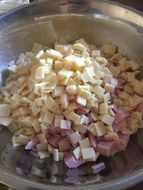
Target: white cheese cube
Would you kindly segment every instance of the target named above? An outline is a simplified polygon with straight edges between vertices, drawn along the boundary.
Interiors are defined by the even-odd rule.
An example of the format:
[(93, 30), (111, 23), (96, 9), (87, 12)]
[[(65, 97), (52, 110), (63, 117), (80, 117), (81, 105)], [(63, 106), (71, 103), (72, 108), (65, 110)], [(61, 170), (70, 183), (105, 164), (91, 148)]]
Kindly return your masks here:
[(99, 104), (99, 112), (102, 116), (103, 115), (108, 113), (108, 104), (106, 103), (103, 103)]
[(92, 57), (100, 57), (101, 53), (100, 50), (92, 50), (92, 54), (91, 52)]
[(95, 86), (93, 90), (95, 94), (97, 94), (99, 96), (103, 97), (105, 92), (105, 89), (98, 85), (96, 86)]
[(104, 102), (106, 103), (110, 101), (111, 97), (111, 96), (109, 92), (108, 92), (104, 94)]
[(9, 117), (10, 115), (10, 108), (11, 110), (10, 105), (6, 104), (5, 104), (0, 104), (0, 117)]
[(68, 138), (72, 145), (78, 143), (82, 138), (78, 131), (74, 132), (72, 134), (68, 135)]
[(55, 115), (55, 127), (60, 127), (61, 121), (62, 119), (63, 121), (63, 116), (61, 115)]
[(53, 95), (56, 97), (60, 97), (63, 93), (64, 92), (64, 88), (61, 86), (56, 86), (53, 91)]
[(52, 123), (54, 118), (54, 114), (50, 113), (52, 112), (46, 111), (44, 115), (43, 122), (46, 123), (51, 124)]
[(44, 134), (41, 134), (37, 135), (39, 140), (41, 144), (43, 144), (47, 143), (47, 140)]
[(70, 121), (66, 120), (61, 120), (60, 127), (62, 129), (70, 129), (71, 128), (71, 124)]
[(9, 117), (0, 117), (0, 125), (7, 126), (8, 126), (12, 123), (12, 119)]
[(48, 97), (47, 98), (46, 102), (45, 102), (48, 109), (52, 111), (52, 108), (57, 106), (56, 101), (50, 96)]
[(51, 50), (47, 50), (46, 52), (48, 55), (49, 56), (55, 58), (60, 58), (58, 59), (63, 58), (63, 55), (61, 54), (62, 53), (53, 49), (49, 49)]
[(78, 147), (74, 149), (73, 153), (76, 159), (79, 159), (81, 156), (81, 151), (80, 147)]
[(101, 120), (101, 121), (110, 126), (112, 126), (114, 119), (115, 118), (109, 115), (110, 114), (105, 114), (105, 116), (104, 114)]
[(67, 69), (63, 69), (58, 72), (58, 77), (61, 78), (69, 78), (73, 75), (73, 71), (65, 70)]
[(40, 159), (44, 159), (49, 157), (50, 156), (48, 152), (46, 151), (39, 151), (37, 152), (40, 158)]
[(59, 155), (59, 150), (58, 149), (54, 149), (54, 153), (53, 151), (54, 157), (54, 161), (59, 161), (60, 160)]
[(87, 100), (84, 98), (80, 96), (77, 96), (77, 100), (76, 100), (78, 104), (83, 105), (81, 106), (86, 106)]
[(89, 120), (89, 119), (86, 115), (82, 115), (80, 119), (79, 124), (88, 124)]
[(85, 84), (89, 82), (94, 83), (94, 80), (91, 74), (87, 71), (84, 72), (80, 74), (82, 75), (80, 75), (81, 79)]
[(66, 88), (67, 93), (70, 94), (76, 94), (77, 92), (77, 86), (75, 85), (68, 85)]
[(86, 148), (91, 147), (90, 142), (88, 138), (86, 138), (84, 139), (79, 141), (80, 147), (82, 148)]
[(90, 159), (96, 158), (96, 154), (94, 148), (82, 148), (81, 150), (83, 159), (87, 160)]
[(62, 94), (61, 98), (60, 96), (60, 101), (62, 109), (67, 109), (69, 104), (67, 94)]
[(115, 85), (114, 85), (107, 83), (105, 85), (105, 90), (106, 92), (110, 92), (110, 93), (114, 92), (115, 88)]
[(54, 69), (57, 70), (61, 70), (62, 69), (64, 65), (63, 61), (59, 60), (56, 60), (54, 63)]
[(75, 125), (78, 125), (80, 121), (80, 116), (77, 114), (71, 111), (72, 112), (70, 112), (66, 115), (67, 119), (68, 119), (74, 122)]
[(87, 131), (87, 126), (85, 125), (74, 125), (74, 128), (75, 130), (80, 132), (81, 134), (85, 134)]

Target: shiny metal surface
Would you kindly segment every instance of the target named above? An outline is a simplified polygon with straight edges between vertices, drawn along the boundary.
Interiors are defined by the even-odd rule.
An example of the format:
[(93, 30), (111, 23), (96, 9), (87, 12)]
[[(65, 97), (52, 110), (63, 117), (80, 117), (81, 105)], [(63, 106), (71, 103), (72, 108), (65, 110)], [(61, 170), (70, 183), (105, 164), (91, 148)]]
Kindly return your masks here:
[[(42, 45), (53, 47), (54, 42), (62, 38), (67, 42), (71, 42), (78, 38), (82, 38), (99, 46), (109, 41), (117, 43), (121, 52), (131, 58), (134, 58), (142, 64), (143, 60), (142, 52), (143, 48), (143, 14), (123, 6), (119, 6), (118, 4), (109, 2), (105, 0), (70, 0), (66, 1), (60, 0), (50, 0), (48, 1), (42, 1), (22, 7), (8, 13), (0, 18), (0, 85), (3, 85), (7, 74), (7, 65), (11, 60), (15, 60), (21, 52), (29, 51), (31, 49), (33, 42), (44, 44)], [(57, 164), (49, 160), (41, 162), (36, 158), (34, 158), (33, 165), (34, 166), (38, 164), (41, 168), (46, 168), (50, 175), (43, 173), (39, 175), (35, 175), (31, 174), (26, 177), (22, 177), (16, 174), (15, 168), (17, 162), (23, 153), (23, 149), (14, 149), (10, 143), (10, 134), (5, 128), (0, 134), (0, 179), (5, 183), (19, 190), (40, 190), (44, 189), (51, 190), (69, 190), (73, 189), (82, 190), (93, 190), (122, 189), (143, 180), (143, 164), (141, 161), (143, 158), (142, 146), (143, 147), (142, 139), (143, 135), (143, 131), (140, 131), (132, 140), (127, 149), (128, 154), (123, 152), (111, 158), (106, 160), (108, 168), (104, 174), (104, 179), (99, 180), (100, 176), (92, 175), (87, 166), (83, 168), (85, 175), (79, 177), (77, 185), (67, 184), (65, 179), (67, 174), (69, 171), (60, 164)], [(52, 168), (56, 168), (54, 173)]]

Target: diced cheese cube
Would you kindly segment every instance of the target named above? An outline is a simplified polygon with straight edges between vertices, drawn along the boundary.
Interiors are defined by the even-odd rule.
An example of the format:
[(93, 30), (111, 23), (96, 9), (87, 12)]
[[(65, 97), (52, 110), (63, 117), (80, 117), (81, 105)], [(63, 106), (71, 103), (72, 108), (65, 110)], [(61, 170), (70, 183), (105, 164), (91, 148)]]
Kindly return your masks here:
[(54, 149), (54, 153), (53, 151), (54, 155), (54, 161), (59, 161), (59, 150), (58, 149)]
[(100, 50), (92, 50), (92, 54), (91, 52), (92, 57), (100, 57), (101, 53)]
[(82, 68), (87, 65), (85, 63), (85, 58), (76, 58), (74, 61), (74, 66), (72, 66), (76, 69), (80, 69), (82, 66)]
[(61, 121), (62, 119), (63, 121), (63, 116), (61, 115), (55, 115), (55, 127), (60, 127)]
[(42, 51), (41, 49), (38, 53), (37, 51), (36, 58), (38, 58), (39, 59), (43, 57), (44, 53), (43, 49)]
[(18, 109), (21, 115), (26, 116), (30, 115), (31, 114), (31, 110), (29, 108), (25, 107), (21, 107)]
[(105, 89), (98, 85), (96, 85), (93, 90), (95, 94), (97, 94), (99, 96), (103, 97), (105, 92)]
[(50, 96), (48, 97), (47, 98), (47, 99), (45, 103), (46, 103), (47, 109), (51, 110), (52, 112), (52, 108), (57, 106), (56, 101)]
[(76, 159), (79, 159), (81, 156), (81, 151), (80, 147), (78, 147), (74, 149), (73, 153)]
[(88, 138), (84, 138), (84, 139), (79, 141), (80, 147), (82, 148), (86, 148), (91, 147), (91, 146), (90, 142)]
[(96, 154), (94, 148), (82, 148), (81, 150), (83, 159), (87, 160), (90, 159), (97, 157), (96, 156)]
[(74, 79), (70, 78), (67, 82), (66, 84), (67, 86), (72, 85), (76, 85), (76, 81)]
[(67, 94), (62, 94), (61, 98), (60, 96), (60, 101), (62, 109), (67, 109), (69, 104), (68, 99), (68, 98)]
[(70, 121), (66, 120), (61, 120), (60, 127), (62, 129), (70, 129), (71, 128), (71, 124)]
[(104, 136), (105, 140), (110, 141), (111, 141), (115, 140), (119, 138), (118, 134), (115, 132), (111, 132), (109, 133)]
[(53, 49), (49, 49), (51, 50), (47, 50), (46, 52), (48, 55), (49, 56), (53, 58), (63, 58), (63, 54), (62, 56), (61, 52), (57, 51)]
[(77, 104), (75, 103), (70, 103), (68, 107), (68, 110), (73, 110), (77, 109)]
[(51, 124), (52, 123), (54, 118), (54, 114), (50, 113), (52, 112), (46, 111), (44, 115), (43, 122), (46, 123)]
[(38, 120), (39, 119), (35, 119), (35, 121), (34, 119), (32, 125), (36, 133), (39, 133), (41, 131), (40, 124)]
[(63, 93), (64, 92), (64, 88), (61, 86), (56, 86), (53, 91), (53, 95), (56, 97), (60, 97)]
[(102, 122), (98, 121), (97, 123), (90, 124), (94, 126), (95, 130), (96, 136), (100, 136), (98, 137), (105, 135), (106, 133), (106, 128)]
[(111, 97), (111, 96), (109, 92), (108, 92), (104, 94), (104, 102), (106, 103), (110, 101)]
[(66, 115), (67, 119), (68, 119), (74, 122), (75, 125), (78, 125), (80, 121), (80, 116), (77, 114), (71, 111), (72, 112), (70, 112)]
[(41, 144), (47, 143), (47, 140), (44, 134), (40, 134), (38, 135), (37, 135), (39, 140)]
[(104, 114), (101, 120), (101, 121), (110, 126), (112, 126), (114, 119), (115, 118), (109, 115), (110, 114), (105, 114), (105, 116)]
[[(49, 66), (52, 66), (54, 60), (51, 58), (47, 58), (47, 60), (46, 61)], [(56, 62), (56, 61), (55, 60), (55, 62)]]
[(80, 119), (79, 124), (88, 124), (89, 120), (89, 119), (86, 115), (82, 115)]
[(69, 78), (73, 75), (73, 71), (65, 70), (67, 69), (63, 69), (58, 72), (58, 77), (61, 78)]
[(103, 115), (108, 113), (108, 104), (106, 103), (101, 103), (99, 106), (99, 110), (100, 114), (102, 114)]
[(48, 153), (53, 155), (54, 149), (49, 143), (48, 146)]
[(70, 94), (76, 94), (77, 92), (77, 86), (75, 85), (68, 85), (66, 88), (67, 93)]
[(64, 65), (63, 61), (59, 60), (57, 60), (54, 62), (54, 66), (55, 70), (61, 70), (62, 69)]
[[(77, 90), (78, 95), (86, 99), (90, 97), (91, 93), (88, 91), (84, 89), (78, 88), (78, 92)], [(80, 86), (81, 86), (81, 85), (80, 84)]]
[(83, 105), (81, 106), (86, 106), (87, 100), (84, 98), (80, 96), (77, 96), (77, 100), (76, 100), (78, 104)]
[(6, 104), (0, 104), (0, 117), (9, 117), (10, 115), (10, 109), (11, 111), (10, 105)]
[(115, 89), (115, 85), (114, 85), (107, 83), (105, 85), (105, 91), (108, 92), (112, 93)]
[(74, 125), (74, 128), (75, 130), (80, 132), (81, 134), (85, 134), (87, 131), (87, 126), (85, 125)]
[(82, 138), (78, 131), (74, 132), (72, 134), (68, 135), (68, 138), (72, 145), (73, 145), (79, 142)]
[(48, 152), (46, 151), (39, 151), (37, 152), (40, 158), (40, 159), (44, 159), (49, 157), (50, 156)]
[(0, 125), (7, 126), (8, 126), (12, 123), (12, 119), (9, 117), (0, 117)]
[(90, 74), (91, 73), (86, 70), (85, 72), (81, 73), (80, 78), (81, 76), (81, 79), (85, 84), (89, 82), (94, 83), (94, 81), (93, 76)]

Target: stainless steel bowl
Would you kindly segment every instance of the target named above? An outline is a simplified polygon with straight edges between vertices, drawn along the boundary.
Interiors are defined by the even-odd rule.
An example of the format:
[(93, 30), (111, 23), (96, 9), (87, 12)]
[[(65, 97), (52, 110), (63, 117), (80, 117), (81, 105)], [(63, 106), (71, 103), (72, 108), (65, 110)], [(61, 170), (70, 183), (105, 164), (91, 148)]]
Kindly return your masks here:
[[(50, 0), (48, 1), (42, 1), (16, 9), (0, 17), (0, 85), (2, 86), (7, 75), (7, 65), (11, 60), (15, 60), (20, 53), (31, 49), (33, 42), (41, 43), (46, 46), (52, 46), (54, 42), (62, 38), (66, 41), (69, 42), (73, 41), (78, 38), (82, 38), (99, 46), (109, 41), (117, 43), (121, 52), (131, 58), (134, 58), (142, 64), (143, 60), (142, 52), (143, 50), (143, 14), (124, 6), (104, 0)], [(78, 171), (72, 171), (73, 179), (74, 181), (76, 179), (77, 184), (68, 184), (66, 181), (70, 171), (63, 167), (62, 163), (55, 163), (50, 160), (44, 161), (35, 158), (32, 167), (38, 167), (40, 172), (30, 174), (24, 177), (18, 175), (15, 170), (16, 164), (22, 155), (23, 153), (23, 148), (15, 149), (11, 146), (10, 139), (10, 134), (5, 128), (0, 134), (0, 180), (19, 190), (49, 189), (50, 190), (72, 190), (73, 188), (79, 190), (106, 190), (123, 189), (141, 181), (143, 178), (143, 153), (142, 149), (143, 145), (142, 139), (143, 133), (141, 129), (138, 134), (133, 137), (128, 147), (126, 152), (120, 153), (109, 159), (104, 159), (107, 167), (106, 171), (102, 174), (104, 178), (99, 175), (92, 175), (88, 166), (81, 168), (85, 175), (76, 176)]]

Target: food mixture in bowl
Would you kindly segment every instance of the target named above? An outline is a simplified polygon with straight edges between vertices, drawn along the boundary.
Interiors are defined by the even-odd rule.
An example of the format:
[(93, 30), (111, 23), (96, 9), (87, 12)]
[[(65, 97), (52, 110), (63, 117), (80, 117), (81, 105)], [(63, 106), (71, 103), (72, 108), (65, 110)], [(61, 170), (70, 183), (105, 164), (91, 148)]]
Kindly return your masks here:
[(41, 159), (47, 158), (52, 154), (54, 161), (59, 161), (63, 160), (67, 167), (72, 168), (76, 168), (85, 163), (89, 162), (93, 162), (92, 168), (94, 172), (98, 172), (104, 168), (104, 163), (100, 163), (96, 164), (96, 160), (102, 155), (108, 157), (113, 155), (117, 152), (125, 150), (129, 140), (130, 135), (136, 133), (138, 129), (143, 127), (142, 122), (143, 114), (143, 80), (137, 80), (140, 70), (140, 66), (136, 61), (128, 59), (119, 53), (117, 45), (110, 43), (106, 44), (99, 49), (94, 44), (89, 44), (82, 39), (80, 39), (71, 44), (62, 45), (58, 43), (55, 44), (55, 49), (50, 49), (35, 43), (31, 51), (20, 55), (16, 62), (11, 62), (9, 65), (10, 74), (5, 83), (5, 86), (1, 88), (2, 102), (0, 105), (0, 124), (7, 127), (13, 133), (12, 140), (13, 146), (19, 146), (24, 145), (26, 150), (33, 151), (37, 153)]

